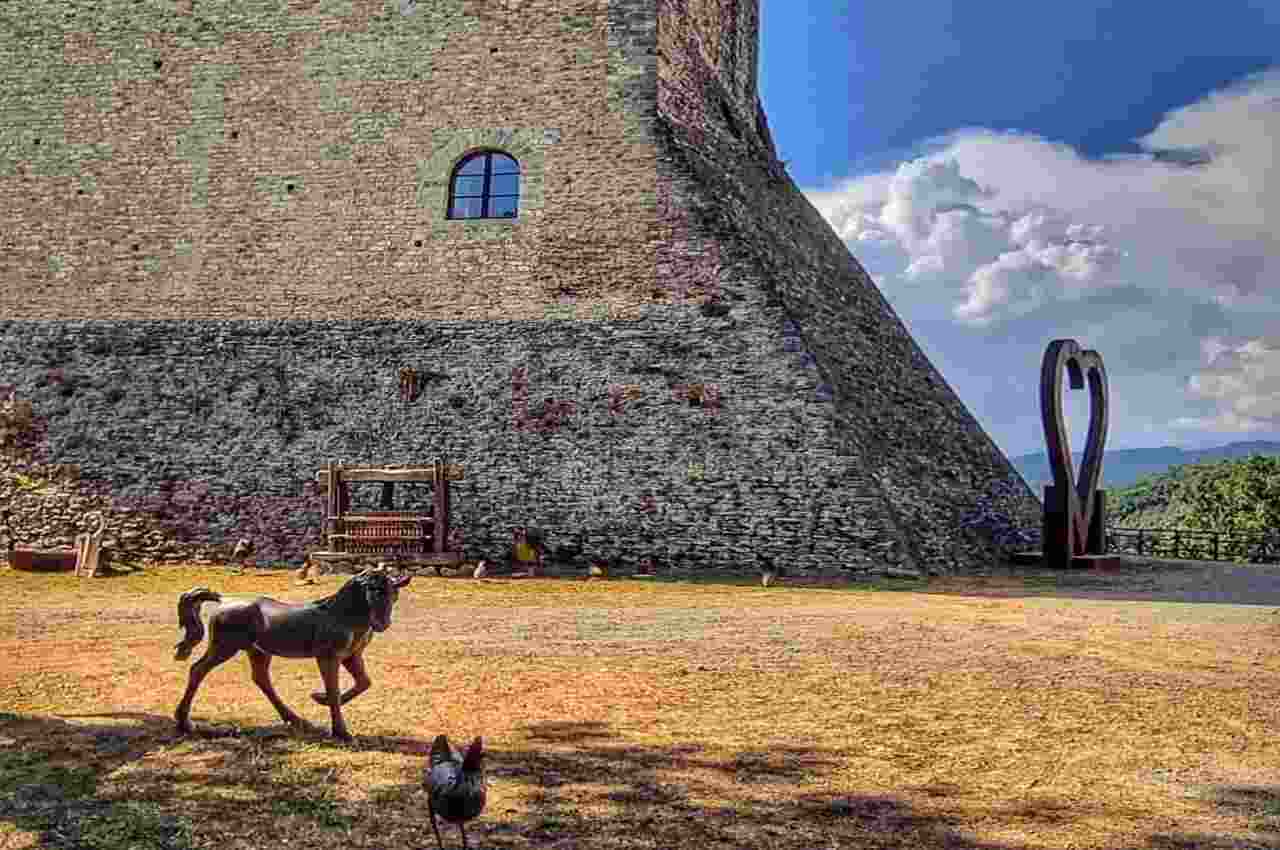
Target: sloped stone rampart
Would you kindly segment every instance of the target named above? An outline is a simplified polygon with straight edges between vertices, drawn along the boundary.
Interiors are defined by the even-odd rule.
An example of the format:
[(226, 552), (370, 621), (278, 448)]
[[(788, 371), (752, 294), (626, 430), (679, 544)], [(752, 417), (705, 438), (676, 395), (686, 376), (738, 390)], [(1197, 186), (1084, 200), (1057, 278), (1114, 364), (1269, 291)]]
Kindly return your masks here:
[[(685, 247), (679, 238), (662, 251), (691, 256), (719, 281), (715, 291), (730, 304), (744, 288), (763, 292), (769, 306), (783, 315), (793, 348), (809, 352), (834, 407), (840, 453), (874, 482), (883, 505), (917, 561), (932, 573), (975, 569), (986, 554), (960, 525), (956, 507), (971, 508), (975, 494), (1003, 492), (998, 509), (1022, 527), (1038, 526), (1040, 503), (919, 347), (899, 317), (835, 233), (795, 185), (776, 156), (761, 109), (731, 82), (739, 78), (708, 61), (704, 35), (694, 26), (660, 34), (659, 195), (684, 216), (683, 242), (716, 244), (714, 256)], [(659, 0), (660, 14), (679, 16), (677, 0)], [(721, 13), (727, 15), (736, 5), (725, 0)]]

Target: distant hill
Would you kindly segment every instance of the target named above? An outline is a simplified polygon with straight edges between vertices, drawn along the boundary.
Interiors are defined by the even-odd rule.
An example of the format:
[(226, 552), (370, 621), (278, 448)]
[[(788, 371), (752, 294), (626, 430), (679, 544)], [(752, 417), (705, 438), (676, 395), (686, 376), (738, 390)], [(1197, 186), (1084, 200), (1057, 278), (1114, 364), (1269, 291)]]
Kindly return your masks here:
[[(1240, 441), (1217, 447), (1197, 450), (1186, 450), (1175, 447), (1149, 448), (1105, 451), (1103, 466), (1103, 488), (1129, 487), (1143, 477), (1167, 472), (1171, 467), (1208, 461), (1246, 458), (1253, 455), (1280, 456), (1280, 442), (1258, 441)], [(1046, 454), (1041, 452), (1022, 455), (1011, 458), (1011, 463), (1039, 498), (1042, 494), (1043, 485), (1053, 482)], [(1073, 463), (1078, 470), (1082, 453), (1073, 452)]]

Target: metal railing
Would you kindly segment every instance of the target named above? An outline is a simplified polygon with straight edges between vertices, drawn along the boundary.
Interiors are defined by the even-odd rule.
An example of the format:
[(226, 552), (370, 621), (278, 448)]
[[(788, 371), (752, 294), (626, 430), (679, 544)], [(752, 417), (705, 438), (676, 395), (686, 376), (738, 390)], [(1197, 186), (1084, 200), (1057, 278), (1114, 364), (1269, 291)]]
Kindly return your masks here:
[(1122, 528), (1107, 527), (1107, 551), (1120, 554), (1126, 553), (1165, 558), (1223, 561), (1244, 560), (1251, 563), (1280, 563), (1280, 532), (1265, 534), (1255, 534), (1206, 530)]
[[(1219, 561), (1243, 560), (1252, 563), (1280, 563), (1280, 531), (1264, 534), (1187, 529), (1107, 527), (1106, 533), (1108, 553), (1129, 554), (1158, 558)], [(1041, 528), (1000, 528), (994, 539), (1009, 551), (1036, 551), (1041, 544)]]

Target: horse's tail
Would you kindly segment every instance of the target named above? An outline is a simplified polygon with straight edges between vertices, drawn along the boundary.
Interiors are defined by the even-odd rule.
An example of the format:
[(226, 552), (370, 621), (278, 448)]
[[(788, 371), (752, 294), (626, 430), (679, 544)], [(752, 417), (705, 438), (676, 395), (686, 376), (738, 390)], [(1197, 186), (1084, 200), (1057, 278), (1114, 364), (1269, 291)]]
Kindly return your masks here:
[(196, 588), (182, 594), (178, 603), (179, 627), (185, 630), (185, 637), (175, 646), (175, 660), (184, 660), (191, 656), (192, 649), (205, 638), (205, 629), (200, 617), (199, 610), (202, 604), (212, 601), (216, 602), (222, 599), (221, 595), (207, 588)]

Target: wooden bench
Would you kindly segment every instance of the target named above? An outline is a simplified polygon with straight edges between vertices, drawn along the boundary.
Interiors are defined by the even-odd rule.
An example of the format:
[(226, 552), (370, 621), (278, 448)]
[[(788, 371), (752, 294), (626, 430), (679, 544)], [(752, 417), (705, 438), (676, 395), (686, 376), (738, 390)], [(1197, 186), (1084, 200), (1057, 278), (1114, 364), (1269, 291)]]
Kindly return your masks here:
[[(327, 496), (322, 534), (327, 550), (309, 553), (313, 561), (345, 561), (383, 558), (409, 564), (442, 565), (459, 563), (462, 559), (462, 551), (450, 551), (450, 495), (449, 482), (463, 479), (463, 467), (444, 463), (441, 458), (433, 466), (395, 469), (375, 468), (348, 468), (331, 463), (317, 474), (317, 481), (326, 488)], [(433, 501), (430, 514), (391, 510), (394, 504), (394, 487), (397, 482), (433, 482)], [(350, 486), (351, 482), (376, 482), (382, 484), (380, 510), (353, 512), (350, 506)]]

